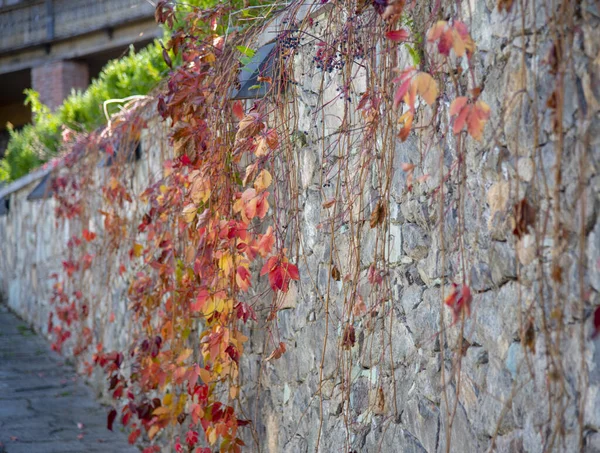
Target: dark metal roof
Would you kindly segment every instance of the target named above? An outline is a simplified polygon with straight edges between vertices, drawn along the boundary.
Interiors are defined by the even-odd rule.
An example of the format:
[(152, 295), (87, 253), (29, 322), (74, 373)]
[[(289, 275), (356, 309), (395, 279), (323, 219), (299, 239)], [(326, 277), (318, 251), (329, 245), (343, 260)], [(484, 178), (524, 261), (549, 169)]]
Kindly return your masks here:
[(278, 49), (277, 42), (275, 41), (263, 46), (257, 50), (250, 63), (243, 67), (240, 73), (239, 79), (240, 83), (240, 89), (234, 92), (230, 99), (234, 100), (253, 99), (258, 99), (264, 97), (267, 93), (269, 89), (269, 83), (257, 81), (259, 77), (271, 78), (274, 83), (276, 79), (276, 65), (278, 58)]
[(27, 197), (27, 201), (35, 200), (39, 200), (46, 199), (51, 197), (53, 193), (51, 187), (51, 173), (45, 175), (33, 190)]

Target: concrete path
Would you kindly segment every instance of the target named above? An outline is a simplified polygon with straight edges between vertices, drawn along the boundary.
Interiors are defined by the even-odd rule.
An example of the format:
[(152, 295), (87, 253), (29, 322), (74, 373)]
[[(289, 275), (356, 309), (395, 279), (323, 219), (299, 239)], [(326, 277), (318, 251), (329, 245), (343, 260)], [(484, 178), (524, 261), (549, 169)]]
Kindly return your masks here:
[(72, 367), (64, 364), (64, 359), (52, 351), (47, 342), (30, 330), (26, 324), (0, 305), (0, 453), (134, 453), (140, 450), (127, 444), (126, 434), (118, 431), (119, 424), (115, 421), (115, 432), (107, 431), (106, 424), (108, 409), (97, 402), (92, 392), (75, 373)]

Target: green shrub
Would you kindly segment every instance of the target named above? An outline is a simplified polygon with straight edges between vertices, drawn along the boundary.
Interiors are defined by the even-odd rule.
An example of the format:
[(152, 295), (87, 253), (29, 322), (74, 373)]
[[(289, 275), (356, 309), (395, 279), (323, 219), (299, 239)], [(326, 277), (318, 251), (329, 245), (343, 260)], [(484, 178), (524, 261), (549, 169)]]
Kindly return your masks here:
[[(9, 125), (10, 138), (4, 157), (0, 163), (0, 180), (9, 181), (19, 178), (57, 154), (60, 148), (63, 125), (77, 132), (91, 131), (104, 124), (106, 120), (103, 110), (103, 102), (109, 99), (123, 98), (138, 94), (148, 94), (168, 72), (168, 68), (162, 57), (162, 49), (159, 42), (155, 42), (137, 53), (131, 48), (129, 54), (122, 58), (110, 61), (85, 91), (74, 91), (54, 113), (39, 101), (39, 94), (33, 90), (26, 90), (26, 104), (31, 106), (34, 123), (27, 125), (17, 132)], [(108, 109), (109, 115), (118, 112), (119, 104), (109, 104)]]

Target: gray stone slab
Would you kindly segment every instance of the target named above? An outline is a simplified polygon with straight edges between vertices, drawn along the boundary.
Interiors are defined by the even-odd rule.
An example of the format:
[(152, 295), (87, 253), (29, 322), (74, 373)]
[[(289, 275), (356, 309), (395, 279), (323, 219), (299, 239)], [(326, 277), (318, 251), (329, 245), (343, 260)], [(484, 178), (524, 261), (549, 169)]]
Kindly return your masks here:
[(75, 372), (61, 357), (50, 349), (47, 343), (33, 332), (20, 320), (4, 307), (0, 305), (0, 453), (91, 453), (99, 452), (133, 453), (139, 450), (128, 444), (124, 433), (119, 431), (111, 432), (106, 429), (106, 417), (109, 410), (96, 401), (92, 391)]

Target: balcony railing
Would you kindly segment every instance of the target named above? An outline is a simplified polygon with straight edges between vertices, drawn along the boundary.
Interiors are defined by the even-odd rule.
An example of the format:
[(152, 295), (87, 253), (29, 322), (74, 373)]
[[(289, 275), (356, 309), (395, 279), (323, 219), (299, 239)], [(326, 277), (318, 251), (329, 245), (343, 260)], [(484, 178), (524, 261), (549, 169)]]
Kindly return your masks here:
[(23, 0), (11, 6), (0, 7), (0, 54), (50, 43), (57, 40), (61, 40), (99, 30), (113, 28), (123, 24), (153, 17), (154, 7), (146, 0)]

